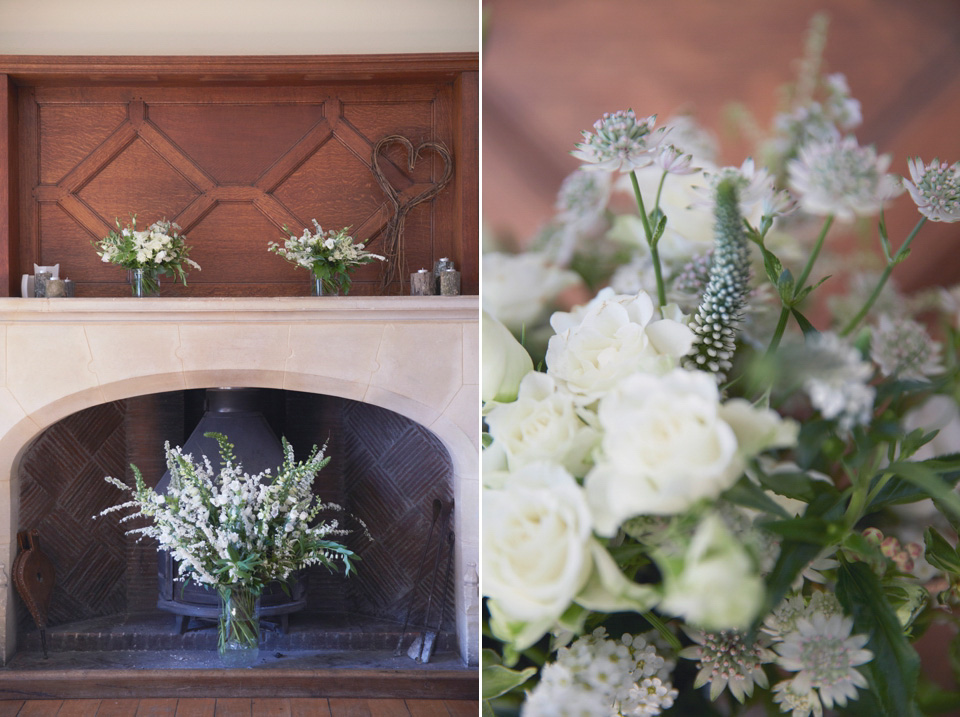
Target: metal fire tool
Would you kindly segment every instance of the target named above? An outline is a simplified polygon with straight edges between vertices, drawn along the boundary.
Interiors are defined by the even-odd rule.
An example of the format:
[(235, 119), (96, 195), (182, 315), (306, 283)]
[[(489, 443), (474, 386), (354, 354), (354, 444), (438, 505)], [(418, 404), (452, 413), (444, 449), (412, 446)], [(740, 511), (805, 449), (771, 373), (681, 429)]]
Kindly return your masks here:
[[(429, 663), (435, 648), (437, 638), (442, 628), (446, 604), (445, 594), (446, 588), (450, 583), (452, 572), (455, 535), (453, 531), (449, 531), (447, 536), (448, 550), (447, 567), (444, 581), (441, 585), (439, 597), (440, 607), (436, 628), (423, 634), (421, 654), (416, 658), (418, 662)], [(428, 610), (423, 623), (429, 627), (429, 603)]]
[(47, 625), (47, 613), (55, 582), (55, 572), (53, 564), (45, 554), (40, 551), (38, 533), (35, 528), (28, 531), (19, 532), (17, 538), (20, 551), (14, 561), (12, 571), (14, 584), (40, 631), (41, 641), (44, 659), (48, 658), (45, 634)]
[[(433, 633), (429, 650), (426, 647), (426, 642), (430, 615), (437, 584), (440, 563), (444, 546), (443, 529), (437, 535), (437, 547), (433, 570), (433, 576), (419, 636), (413, 642), (407, 652), (408, 656), (418, 662), (424, 662), (428, 661), (433, 648), (433, 644), (437, 633)], [(444, 529), (448, 527), (453, 505), (448, 505), (445, 511)], [(426, 652), (426, 659), (423, 658)], [(441, 595), (441, 605), (443, 600)]]
[(433, 500), (433, 514), (429, 532), (424, 543), (420, 559), (412, 593), (408, 603), (408, 607), (400, 636), (393, 656), (398, 656), (402, 654), (402, 646), (416, 594), (416, 586), (420, 583), (427, 554), (433, 538), (433, 533), (442, 509), (443, 503), (438, 499)]

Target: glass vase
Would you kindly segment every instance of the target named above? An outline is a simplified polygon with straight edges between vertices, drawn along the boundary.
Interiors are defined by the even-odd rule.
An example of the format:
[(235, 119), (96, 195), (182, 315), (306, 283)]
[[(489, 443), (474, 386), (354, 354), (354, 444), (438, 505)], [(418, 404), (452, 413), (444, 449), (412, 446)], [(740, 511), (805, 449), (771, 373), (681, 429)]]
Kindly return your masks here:
[(159, 296), (159, 275), (154, 271), (146, 269), (133, 269), (128, 272), (128, 276), (132, 291), (133, 297), (148, 297)]
[(340, 283), (339, 278), (326, 279), (313, 275), (311, 279), (311, 296), (338, 296), (340, 292)]
[(261, 591), (244, 585), (233, 585), (219, 590), (220, 600), (219, 635), (218, 649), (221, 660), (225, 667), (233, 668), (250, 667), (259, 660)]

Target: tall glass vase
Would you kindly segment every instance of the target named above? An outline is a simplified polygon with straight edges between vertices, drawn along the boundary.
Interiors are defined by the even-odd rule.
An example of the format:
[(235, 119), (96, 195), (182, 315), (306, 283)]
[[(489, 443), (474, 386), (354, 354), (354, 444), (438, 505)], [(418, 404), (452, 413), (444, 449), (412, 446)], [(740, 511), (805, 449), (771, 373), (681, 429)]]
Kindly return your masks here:
[(147, 269), (133, 269), (128, 272), (128, 279), (131, 285), (133, 297), (146, 297), (159, 296), (159, 275), (154, 271)]
[(314, 274), (311, 277), (311, 296), (339, 296), (341, 283), (339, 277), (327, 278), (322, 278)]
[(253, 666), (258, 660), (260, 637), (260, 613), (261, 591), (242, 584), (237, 584), (219, 589), (220, 601), (219, 636), (218, 648), (221, 660), (225, 667), (237, 668)]

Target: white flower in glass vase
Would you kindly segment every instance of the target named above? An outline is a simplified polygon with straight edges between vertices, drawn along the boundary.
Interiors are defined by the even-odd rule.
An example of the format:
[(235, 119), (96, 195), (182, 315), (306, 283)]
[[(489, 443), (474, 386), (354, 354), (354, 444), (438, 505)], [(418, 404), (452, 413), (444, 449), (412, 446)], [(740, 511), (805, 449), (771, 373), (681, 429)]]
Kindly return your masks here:
[(662, 374), (671, 370), (692, 347), (694, 334), (685, 324), (673, 318), (656, 318), (653, 301), (644, 291), (634, 296), (614, 294), (613, 289), (604, 289), (587, 305), (571, 312), (555, 312), (549, 321), (556, 334), (550, 338), (546, 355), (547, 371), (562, 387), (578, 397), (578, 402), (587, 405), (601, 398), (628, 376), (637, 372)]

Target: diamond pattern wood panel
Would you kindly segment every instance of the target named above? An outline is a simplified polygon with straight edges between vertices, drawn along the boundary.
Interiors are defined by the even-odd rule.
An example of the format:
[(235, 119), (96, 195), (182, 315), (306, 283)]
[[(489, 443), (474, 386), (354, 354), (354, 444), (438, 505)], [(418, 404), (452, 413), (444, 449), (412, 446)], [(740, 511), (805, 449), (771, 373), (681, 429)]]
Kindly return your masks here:
[[(352, 233), (376, 252), (393, 209), (370, 169), (372, 147), (384, 135), (401, 133), (415, 142), (438, 141), (453, 147), (455, 114), (451, 111), (453, 90), (451, 82), (394, 84), (345, 84), (317, 87), (183, 87), (39, 87), (20, 95), (22, 171), (20, 265), (60, 262), (61, 274), (76, 281), (78, 296), (127, 296), (124, 271), (100, 262), (89, 243), (109, 233), (117, 217), (124, 222), (137, 213), (139, 226), (164, 217), (181, 224), (203, 271), (191, 273), (187, 288), (162, 283), (162, 295), (301, 295), (307, 293), (308, 275), (267, 252), (268, 243), (282, 238), (284, 224), (297, 231), (316, 218), (325, 228), (352, 226)], [(388, 293), (408, 293), (407, 274), (451, 253), (451, 238), (457, 235), (457, 179), (436, 198), (413, 209), (407, 217), (405, 239), (408, 264)], [(381, 164), (391, 183), (406, 195), (421, 192), (442, 170), (437, 157), (425, 157), (410, 171), (400, 146), (385, 151)], [(367, 265), (355, 273), (355, 294), (379, 293), (379, 266)]]

